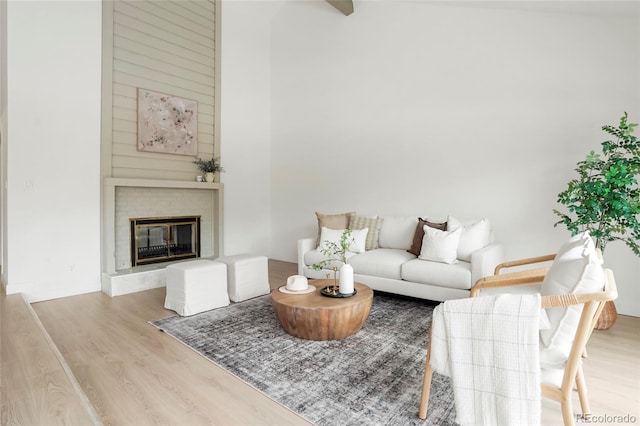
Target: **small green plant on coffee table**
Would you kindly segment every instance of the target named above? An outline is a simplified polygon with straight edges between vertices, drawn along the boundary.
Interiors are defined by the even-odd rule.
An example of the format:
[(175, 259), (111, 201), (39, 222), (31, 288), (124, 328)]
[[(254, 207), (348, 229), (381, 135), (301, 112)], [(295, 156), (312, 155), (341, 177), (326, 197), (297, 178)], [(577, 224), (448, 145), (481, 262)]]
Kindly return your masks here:
[(328, 258), (309, 266), (313, 269), (319, 271), (321, 270), (332, 262), (337, 261), (341, 262), (344, 264), (349, 263), (346, 255), (352, 243), (355, 243), (355, 239), (351, 236), (352, 230), (347, 228), (342, 234), (339, 243), (331, 241), (324, 241), (323, 245), (320, 248), (321, 253)]
[[(331, 241), (324, 241), (320, 249), (321, 253), (328, 258), (313, 264), (309, 267), (317, 271), (320, 271), (333, 262), (337, 261), (347, 265), (348, 261), (346, 255), (352, 243), (355, 243), (355, 239), (351, 236), (352, 230), (347, 228), (342, 234), (339, 242), (338, 243)], [(333, 268), (334, 276), (334, 293), (337, 294), (337, 285), (336, 274), (338, 269), (335, 265)], [(330, 276), (327, 273), (327, 278)]]

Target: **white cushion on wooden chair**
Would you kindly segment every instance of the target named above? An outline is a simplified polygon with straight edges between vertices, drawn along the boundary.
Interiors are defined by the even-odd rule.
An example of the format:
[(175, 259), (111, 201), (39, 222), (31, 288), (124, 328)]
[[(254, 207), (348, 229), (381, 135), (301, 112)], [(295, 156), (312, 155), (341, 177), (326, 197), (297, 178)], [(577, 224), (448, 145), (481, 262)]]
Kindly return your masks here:
[[(596, 251), (595, 246), (588, 232), (584, 232), (573, 237), (560, 248), (542, 284), (540, 292), (542, 296), (575, 293), (587, 293), (596, 292), (603, 289), (605, 282), (605, 275), (602, 265), (602, 261)], [(540, 331), (541, 339), (541, 358), (553, 364), (567, 359), (580, 318), (582, 310), (582, 305), (575, 305), (567, 307), (555, 307), (546, 310), (550, 323), (550, 329)]]
[(564, 365), (560, 368), (549, 367), (549, 366), (542, 364), (542, 358), (541, 361), (541, 383), (544, 383), (552, 385), (556, 387), (561, 387), (564, 376)]

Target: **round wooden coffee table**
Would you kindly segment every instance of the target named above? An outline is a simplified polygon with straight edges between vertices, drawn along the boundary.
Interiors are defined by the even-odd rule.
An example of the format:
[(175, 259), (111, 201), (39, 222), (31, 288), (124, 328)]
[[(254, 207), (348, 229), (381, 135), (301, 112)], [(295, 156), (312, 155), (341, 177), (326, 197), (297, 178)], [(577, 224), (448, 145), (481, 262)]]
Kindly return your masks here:
[(373, 299), (373, 291), (368, 287), (359, 283), (354, 284), (357, 293), (353, 296), (346, 298), (332, 298), (321, 295), (320, 290), (326, 286), (333, 284), (333, 280), (314, 280), (309, 282), (316, 287), (316, 291), (305, 294), (285, 294), (276, 289), (271, 292), (272, 303), (277, 319), (287, 333), (300, 338), (310, 340), (337, 340), (353, 335), (361, 329), (369, 314)]

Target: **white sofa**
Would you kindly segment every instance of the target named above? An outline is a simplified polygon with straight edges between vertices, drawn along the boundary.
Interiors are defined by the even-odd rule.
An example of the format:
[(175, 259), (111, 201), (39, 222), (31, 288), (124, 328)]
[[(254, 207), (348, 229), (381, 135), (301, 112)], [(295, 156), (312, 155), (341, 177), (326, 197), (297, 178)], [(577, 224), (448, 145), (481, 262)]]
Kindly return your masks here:
[[(486, 244), (482, 247), (460, 256), (467, 260), (458, 260), (451, 264), (429, 260), (424, 260), (407, 251), (412, 245), (418, 222), (418, 216), (410, 217), (383, 217), (377, 231), (377, 247), (358, 254), (348, 253), (348, 263), (354, 268), (354, 280), (364, 284), (375, 290), (436, 301), (469, 297), (471, 287), (480, 278), (493, 274), (495, 266), (504, 261), (502, 245), (493, 241), (493, 233), (489, 231)], [(321, 279), (333, 276), (333, 265), (340, 267), (340, 263), (331, 263), (318, 272), (310, 266), (327, 258), (317, 248), (319, 237), (300, 239), (297, 246), (298, 258), (298, 274), (313, 278)], [(462, 236), (474, 224), (479, 221), (467, 220), (457, 222), (463, 225)]]

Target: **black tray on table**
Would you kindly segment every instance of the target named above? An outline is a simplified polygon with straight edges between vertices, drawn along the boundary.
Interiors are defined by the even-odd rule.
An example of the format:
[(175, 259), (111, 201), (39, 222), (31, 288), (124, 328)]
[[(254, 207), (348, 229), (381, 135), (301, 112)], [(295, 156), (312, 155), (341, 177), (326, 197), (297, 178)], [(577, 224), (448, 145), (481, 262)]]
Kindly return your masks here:
[(354, 296), (357, 292), (358, 291), (354, 288), (354, 292), (347, 294), (340, 293), (338, 292), (334, 292), (334, 286), (327, 286), (323, 288), (322, 288), (320, 292), (320, 294), (327, 297), (338, 298), (346, 298)]

